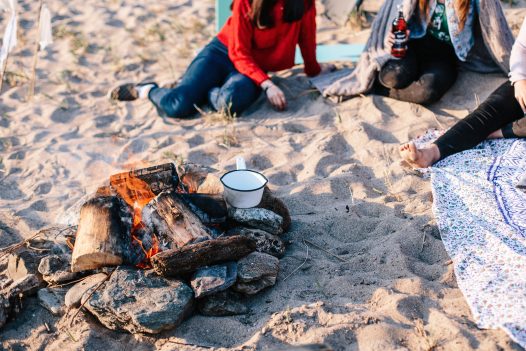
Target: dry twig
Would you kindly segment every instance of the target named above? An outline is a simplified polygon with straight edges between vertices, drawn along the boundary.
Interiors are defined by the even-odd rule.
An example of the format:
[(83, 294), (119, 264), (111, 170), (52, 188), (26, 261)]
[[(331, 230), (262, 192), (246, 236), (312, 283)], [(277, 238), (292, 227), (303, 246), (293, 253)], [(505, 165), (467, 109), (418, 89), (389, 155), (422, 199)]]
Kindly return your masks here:
[(331, 256), (332, 256), (341, 261), (347, 263), (351, 263), (351, 262), (342, 258), (326, 249), (322, 247), (317, 244), (306, 239), (304, 239), (305, 242), (322, 251), (326, 253)]
[(308, 246), (305, 241), (305, 239), (303, 239), (303, 242), (306, 248), (306, 255), (304, 261), (295, 269), (288, 275), (282, 280), (284, 281), (286, 280), (300, 269), (303, 267), (309, 258), (309, 250)]

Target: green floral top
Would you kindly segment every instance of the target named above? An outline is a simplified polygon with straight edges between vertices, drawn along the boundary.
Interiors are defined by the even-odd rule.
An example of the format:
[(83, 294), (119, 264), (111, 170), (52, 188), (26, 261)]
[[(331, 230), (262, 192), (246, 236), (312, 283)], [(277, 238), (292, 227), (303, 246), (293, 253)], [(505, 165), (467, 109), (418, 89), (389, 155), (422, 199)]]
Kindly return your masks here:
[(430, 19), (430, 22), (427, 29), (428, 33), (439, 40), (446, 42), (452, 45), (448, 24), (445, 5), (441, 3), (437, 3), (434, 11)]

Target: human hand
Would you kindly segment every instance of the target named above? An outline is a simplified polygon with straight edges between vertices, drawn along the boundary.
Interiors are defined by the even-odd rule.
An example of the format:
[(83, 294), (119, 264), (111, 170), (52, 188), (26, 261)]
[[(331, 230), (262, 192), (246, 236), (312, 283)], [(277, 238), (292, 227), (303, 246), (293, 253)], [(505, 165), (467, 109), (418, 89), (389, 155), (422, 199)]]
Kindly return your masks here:
[[(385, 39), (384, 45), (385, 49), (389, 52), (391, 52), (392, 47), (394, 44), (395, 40), (395, 36), (393, 32), (389, 32)], [(410, 30), (406, 30), (406, 41), (408, 41), (410, 36)]]
[(324, 63), (320, 64), (321, 69), (320, 74), (323, 74), (332, 72), (336, 70), (336, 66), (334, 64), (330, 63)]
[(514, 83), (514, 91), (516, 100), (518, 101), (523, 111), (526, 113), (526, 80), (519, 80)]
[(267, 98), (273, 107), (282, 112), (286, 107), (287, 102), (286, 101), (285, 95), (282, 90), (278, 87), (270, 80), (266, 80), (261, 84), (261, 88), (265, 91)]

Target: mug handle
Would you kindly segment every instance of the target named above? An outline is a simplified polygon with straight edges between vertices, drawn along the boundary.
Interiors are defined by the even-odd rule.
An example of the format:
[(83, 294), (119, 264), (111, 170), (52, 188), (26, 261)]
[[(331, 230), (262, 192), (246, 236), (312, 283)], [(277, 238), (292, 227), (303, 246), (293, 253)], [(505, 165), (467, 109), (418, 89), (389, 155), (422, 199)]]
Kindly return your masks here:
[(236, 157), (236, 166), (237, 170), (246, 170), (246, 164), (244, 158), (240, 156)]

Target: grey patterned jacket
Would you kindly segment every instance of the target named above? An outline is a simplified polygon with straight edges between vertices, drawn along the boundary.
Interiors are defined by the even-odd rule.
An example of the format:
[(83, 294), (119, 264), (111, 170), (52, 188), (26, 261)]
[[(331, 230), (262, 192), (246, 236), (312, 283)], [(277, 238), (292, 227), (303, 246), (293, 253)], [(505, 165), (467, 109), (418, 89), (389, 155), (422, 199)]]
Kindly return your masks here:
[[(509, 74), (509, 58), (514, 39), (505, 17), (499, 0), (479, 0), (479, 9), (478, 24), (474, 23), (475, 42), (468, 55), (466, 61), (459, 64), (467, 69), (484, 73), (500, 71)], [(368, 92), (372, 87), (377, 73), (386, 62), (391, 58), (390, 53), (384, 48), (384, 39), (391, 29), (391, 24), (397, 13), (396, 6), (400, 0), (386, 0), (372, 24), (371, 33), (364, 50), (354, 70), (349, 75), (334, 82), (323, 91), (325, 96), (354, 96)], [(403, 5), (404, 15), (407, 20), (414, 14), (417, 9), (418, 0), (404, 0)]]

